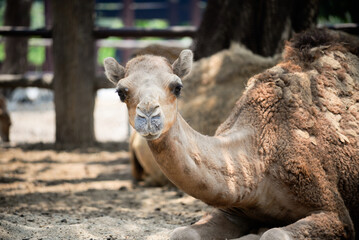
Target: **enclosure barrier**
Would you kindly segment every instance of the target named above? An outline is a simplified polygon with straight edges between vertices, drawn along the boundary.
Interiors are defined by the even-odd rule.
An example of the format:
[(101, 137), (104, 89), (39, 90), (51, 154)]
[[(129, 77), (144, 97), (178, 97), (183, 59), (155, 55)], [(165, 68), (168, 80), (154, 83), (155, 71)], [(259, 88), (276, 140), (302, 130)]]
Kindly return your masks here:
[[(147, 29), (131, 28), (111, 29), (97, 28), (93, 30), (94, 38), (101, 39), (111, 37), (138, 38), (143, 37), (166, 37), (171, 38), (194, 37), (197, 28), (191, 27), (171, 27), (166, 29)], [(0, 88), (32, 87), (52, 89), (53, 74), (45, 73), (38, 73), (36, 74), (0, 74)], [(10, 27), (0, 27), (0, 35), (7, 37), (31, 37), (52, 38), (52, 29), (30, 29), (27, 27)], [(95, 90), (103, 88), (113, 88), (113, 85), (107, 81), (104, 75), (95, 77)]]
[[(138, 38), (143, 37), (166, 37), (171, 38), (190, 37), (194, 37), (196, 33), (196, 28), (192, 27), (172, 27), (165, 29), (149, 29), (131, 28), (111, 29), (97, 28), (93, 30), (94, 38), (101, 39), (111, 37)], [(53, 75), (46, 73), (39, 73), (37, 74), (24, 74), (20, 75), (0, 74), (0, 88), (32, 87), (52, 89)], [(52, 38), (52, 29), (30, 29), (27, 27), (0, 27), (0, 35), (8, 37), (31, 37)], [(345, 24), (321, 25), (317, 27), (343, 31), (355, 35), (359, 35), (359, 24), (353, 23), (349, 23)], [(105, 76), (95, 76), (95, 90), (103, 88), (113, 88), (112, 84), (105, 80)]]
[[(143, 37), (166, 37), (171, 38), (190, 37), (194, 37), (196, 31), (196, 27), (171, 27), (166, 29), (156, 29), (134, 28), (126, 28), (116, 29), (98, 28), (94, 29), (93, 32), (94, 38), (98, 39), (112, 37), (138, 38)], [(30, 29), (27, 27), (0, 27), (0, 35), (7, 37), (31, 37), (52, 38), (52, 29)]]

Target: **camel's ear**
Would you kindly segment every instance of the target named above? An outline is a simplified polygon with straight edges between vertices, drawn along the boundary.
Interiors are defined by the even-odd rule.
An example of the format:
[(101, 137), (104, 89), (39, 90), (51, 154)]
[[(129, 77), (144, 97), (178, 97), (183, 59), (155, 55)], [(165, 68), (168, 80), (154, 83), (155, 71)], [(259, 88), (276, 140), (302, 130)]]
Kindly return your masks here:
[(192, 51), (187, 49), (188, 50), (183, 50), (180, 54), (178, 59), (174, 62), (172, 66), (173, 70), (174, 73), (181, 78), (182, 78), (189, 74), (191, 70), (192, 67), (193, 55)]
[(110, 57), (104, 59), (104, 63), (105, 73), (107, 77), (110, 81), (116, 85), (118, 81), (124, 77), (125, 73), (125, 68), (118, 63), (114, 58)]

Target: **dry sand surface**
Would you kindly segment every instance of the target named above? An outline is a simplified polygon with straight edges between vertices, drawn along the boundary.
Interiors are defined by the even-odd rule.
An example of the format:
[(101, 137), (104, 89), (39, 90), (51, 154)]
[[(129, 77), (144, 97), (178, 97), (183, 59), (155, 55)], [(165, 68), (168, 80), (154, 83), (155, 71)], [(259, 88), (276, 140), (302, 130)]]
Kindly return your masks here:
[[(117, 125), (119, 120), (125, 118), (124, 111), (120, 117), (113, 112), (118, 108), (118, 103), (114, 104), (107, 100), (98, 100), (95, 113), (97, 138), (103, 141), (113, 141), (109, 143), (100, 143), (93, 147), (83, 148), (59, 148), (52, 143), (54, 131), (54, 115), (53, 108), (42, 109), (35, 111), (17, 109), (10, 111), (14, 123), (11, 133), (11, 137), (14, 141), (11, 145), (0, 144), (0, 239), (87, 239), (167, 239), (171, 230), (177, 227), (191, 224), (200, 218), (206, 211), (211, 210), (206, 205), (175, 188), (167, 187), (145, 187), (140, 183), (133, 183), (130, 172), (129, 157), (126, 143), (117, 142), (116, 137), (126, 139), (128, 127), (124, 119), (125, 124)], [(34, 127), (34, 123), (43, 127)]]

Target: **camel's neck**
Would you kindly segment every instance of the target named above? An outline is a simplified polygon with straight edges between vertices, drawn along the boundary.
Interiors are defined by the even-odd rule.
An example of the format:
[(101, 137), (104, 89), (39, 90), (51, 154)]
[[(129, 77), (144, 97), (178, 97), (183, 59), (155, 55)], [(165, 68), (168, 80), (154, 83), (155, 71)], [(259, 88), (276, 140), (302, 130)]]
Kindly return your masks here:
[(185, 122), (178, 113), (177, 120), (170, 130), (159, 139), (153, 141), (149, 141), (149, 145), (156, 160), (167, 177), (177, 186), (189, 194), (211, 205), (218, 206), (226, 206), (238, 204), (254, 186), (263, 168), (261, 164), (255, 159), (253, 151), (253, 138), (249, 129), (239, 129), (233, 133), (226, 136), (220, 136), (210, 137), (202, 135), (194, 130)]

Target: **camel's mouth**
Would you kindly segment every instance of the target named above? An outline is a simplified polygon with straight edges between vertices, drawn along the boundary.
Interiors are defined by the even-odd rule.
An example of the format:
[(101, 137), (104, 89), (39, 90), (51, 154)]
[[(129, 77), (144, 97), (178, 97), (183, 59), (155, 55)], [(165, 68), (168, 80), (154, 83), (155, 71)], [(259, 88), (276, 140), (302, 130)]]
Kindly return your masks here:
[(159, 138), (161, 134), (161, 133), (157, 134), (154, 135), (150, 134), (149, 134), (145, 136), (142, 135), (142, 137), (143, 137), (147, 140), (155, 140)]

